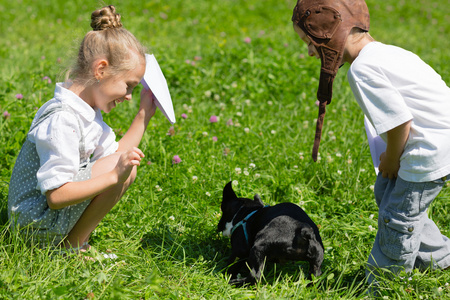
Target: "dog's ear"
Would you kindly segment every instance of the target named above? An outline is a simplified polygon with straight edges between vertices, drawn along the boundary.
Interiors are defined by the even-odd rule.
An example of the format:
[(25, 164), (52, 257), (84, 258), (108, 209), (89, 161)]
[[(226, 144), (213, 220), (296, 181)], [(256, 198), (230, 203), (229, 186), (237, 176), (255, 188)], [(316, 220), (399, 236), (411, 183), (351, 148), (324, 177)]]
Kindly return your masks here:
[(237, 196), (234, 191), (232, 187), (232, 181), (231, 181), (225, 185), (223, 192), (223, 200), (228, 200), (237, 199)]
[(261, 198), (258, 194), (255, 194), (254, 199), (254, 201), (261, 205), (261, 206), (265, 206), (264, 205)]

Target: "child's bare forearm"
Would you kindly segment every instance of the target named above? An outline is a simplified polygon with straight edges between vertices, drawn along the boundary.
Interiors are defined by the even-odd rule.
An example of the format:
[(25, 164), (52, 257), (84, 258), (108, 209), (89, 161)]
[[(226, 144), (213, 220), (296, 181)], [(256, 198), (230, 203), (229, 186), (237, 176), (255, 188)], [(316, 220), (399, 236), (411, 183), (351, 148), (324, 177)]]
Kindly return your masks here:
[(143, 89), (141, 92), (141, 98), (140, 107), (138, 112), (128, 130), (119, 142), (119, 147), (118, 151), (127, 151), (134, 147), (138, 147), (147, 127), (150, 120), (155, 113), (156, 109), (156, 105), (154, 101), (154, 96), (150, 90)]
[(379, 169), (382, 173), (384, 177), (392, 178), (397, 177), (397, 174), (400, 167), (400, 158), (404, 150), (407, 141), (409, 136), (411, 121), (408, 121), (392, 129), (387, 132), (387, 144), (386, 151), (381, 155), (380, 160), (381, 160), (380, 164)]
[(138, 113), (135, 117), (130, 127), (124, 136), (120, 139), (118, 151), (126, 151), (134, 147), (138, 147), (144, 134), (149, 122), (151, 117), (150, 113), (143, 109), (140, 109)]
[(116, 172), (112, 171), (85, 181), (75, 182), (69, 182), (56, 189), (47, 191), (46, 195), (48, 204), (51, 209), (60, 209), (72, 205), (80, 203), (88, 199), (90, 199), (105, 191), (114, 185), (118, 183), (119, 180)]

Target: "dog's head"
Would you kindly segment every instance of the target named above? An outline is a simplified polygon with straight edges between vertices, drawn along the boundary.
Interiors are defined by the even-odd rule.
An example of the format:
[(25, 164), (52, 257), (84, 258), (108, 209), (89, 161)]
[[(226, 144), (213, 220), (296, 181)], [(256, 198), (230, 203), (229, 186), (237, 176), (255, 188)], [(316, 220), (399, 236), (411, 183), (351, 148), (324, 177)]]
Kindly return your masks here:
[(241, 220), (233, 220), (234, 217), (241, 208), (242, 207), (254, 208), (258, 208), (265, 207), (259, 195), (257, 194), (255, 195), (253, 200), (246, 198), (238, 198), (234, 191), (232, 187), (232, 182), (230, 181), (224, 188), (223, 193), (223, 197), (221, 206), (222, 216), (218, 224), (217, 230), (223, 233), (224, 236), (230, 236), (232, 227)]

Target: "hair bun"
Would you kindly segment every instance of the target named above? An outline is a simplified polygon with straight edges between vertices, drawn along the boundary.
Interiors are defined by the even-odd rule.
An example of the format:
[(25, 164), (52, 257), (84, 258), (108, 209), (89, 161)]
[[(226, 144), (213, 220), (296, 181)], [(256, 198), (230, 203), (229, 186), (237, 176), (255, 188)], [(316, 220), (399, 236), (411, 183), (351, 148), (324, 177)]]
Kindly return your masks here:
[(109, 29), (122, 27), (122, 23), (120, 22), (120, 18), (121, 18), (120, 14), (116, 13), (115, 7), (113, 5), (109, 5), (97, 10), (92, 13), (91, 18), (91, 26), (94, 31), (99, 31)]

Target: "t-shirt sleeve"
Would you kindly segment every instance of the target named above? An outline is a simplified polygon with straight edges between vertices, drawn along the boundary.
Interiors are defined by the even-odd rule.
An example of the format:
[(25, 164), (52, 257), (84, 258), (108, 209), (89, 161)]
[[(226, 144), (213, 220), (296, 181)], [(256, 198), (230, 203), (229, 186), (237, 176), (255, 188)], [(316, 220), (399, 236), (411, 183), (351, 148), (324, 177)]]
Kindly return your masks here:
[(49, 190), (57, 188), (68, 182), (72, 181), (79, 168), (80, 161), (79, 144), (81, 136), (78, 122), (75, 116), (68, 112), (61, 111), (56, 113), (49, 117), (29, 133), (28, 137), (31, 142), (35, 143), (40, 162), (40, 167), (37, 173), (37, 188), (43, 195)]
[(380, 68), (376, 66), (360, 65), (352, 66), (349, 72), (349, 83), (354, 93), (355, 97), (364, 113), (368, 117), (375, 129), (378, 135), (382, 134), (412, 119), (412, 115), (401, 95)]

